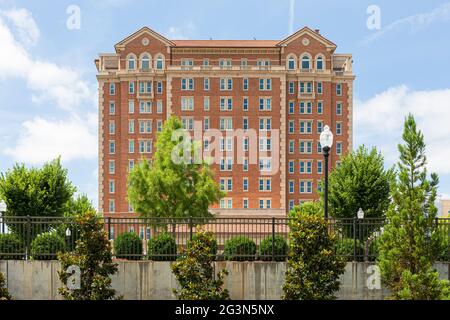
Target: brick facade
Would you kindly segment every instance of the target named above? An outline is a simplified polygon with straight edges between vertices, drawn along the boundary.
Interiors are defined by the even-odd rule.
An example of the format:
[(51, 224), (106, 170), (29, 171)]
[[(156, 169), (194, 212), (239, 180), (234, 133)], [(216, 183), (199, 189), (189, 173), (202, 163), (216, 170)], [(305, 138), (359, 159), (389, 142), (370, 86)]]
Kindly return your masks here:
[[(126, 179), (129, 167), (144, 157), (151, 159), (155, 151), (158, 128), (171, 114), (183, 118), (201, 122), (202, 128), (209, 123), (209, 129), (221, 129), (220, 124), (232, 123), (231, 133), (238, 129), (255, 132), (258, 139), (248, 147), (257, 149), (258, 154), (255, 162), (250, 161), (247, 171), (238, 156), (239, 139), (233, 139), (232, 151), (227, 155), (233, 158), (232, 170), (221, 172), (219, 162), (213, 165), (217, 181), (223, 180), (226, 186), (231, 178), (231, 189), (224, 200), (211, 208), (212, 212), (224, 216), (284, 216), (291, 205), (317, 199), (317, 190), (323, 175), (323, 157), (318, 147), (321, 126), (329, 125), (335, 137), (330, 159), (331, 167), (335, 166), (341, 155), (352, 149), (352, 84), (354, 79), (351, 55), (334, 54), (336, 46), (317, 32), (305, 27), (284, 40), (168, 40), (146, 27), (115, 45), (115, 54), (101, 54), (96, 61), (98, 71), (99, 95), (99, 209), (106, 216), (133, 216), (126, 198)], [(260, 157), (270, 158), (271, 174), (263, 174), (258, 166)], [(260, 137), (270, 138), (271, 151), (261, 151), (259, 142)], [(221, 99), (231, 99), (231, 110), (221, 109)], [(193, 110), (182, 110), (182, 99), (186, 100), (186, 106), (193, 97)], [(260, 190), (260, 178), (265, 189), (270, 178), (270, 190)], [(309, 67), (302, 64), (304, 55), (309, 57)], [(244, 178), (247, 182), (248, 190), (244, 190)], [(247, 151), (244, 157), (252, 158)], [(227, 131), (221, 130), (224, 138)], [(224, 100), (225, 109), (229, 101)], [(183, 80), (188, 87), (183, 88)], [(221, 80), (225, 86), (221, 89)]]

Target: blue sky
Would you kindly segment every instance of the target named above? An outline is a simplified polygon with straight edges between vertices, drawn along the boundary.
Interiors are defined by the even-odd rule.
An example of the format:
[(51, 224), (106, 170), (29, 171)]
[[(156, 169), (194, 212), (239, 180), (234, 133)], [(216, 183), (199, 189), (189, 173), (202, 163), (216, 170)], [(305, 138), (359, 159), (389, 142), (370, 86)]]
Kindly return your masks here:
[[(114, 44), (143, 26), (147, 26), (171, 39), (283, 39), (291, 29), (297, 30), (304, 26), (320, 29), (322, 34), (337, 44), (339, 53), (352, 53), (354, 57), (355, 89), (355, 145), (377, 146), (384, 154), (388, 165), (394, 164), (398, 156), (396, 146), (400, 139), (403, 117), (412, 111), (425, 135), (428, 146), (429, 168), (438, 173), (441, 179), (439, 193), (450, 199), (450, 125), (450, 40), (450, 1), (429, 0), (425, 1), (303, 0), (257, 0), (236, 2), (219, 0), (209, 1), (145, 1), (131, 0), (38, 1), (0, 0), (0, 171), (5, 171), (17, 161), (36, 166), (60, 154), (72, 180), (81, 193), (86, 193), (97, 204), (97, 116), (95, 67), (93, 61), (100, 52), (112, 52)], [(67, 8), (73, 4), (80, 8), (81, 20), (80, 29), (72, 30), (67, 28)], [(381, 29), (369, 29), (367, 8), (374, 4), (380, 9)], [(61, 130), (61, 134), (55, 135), (54, 130)]]

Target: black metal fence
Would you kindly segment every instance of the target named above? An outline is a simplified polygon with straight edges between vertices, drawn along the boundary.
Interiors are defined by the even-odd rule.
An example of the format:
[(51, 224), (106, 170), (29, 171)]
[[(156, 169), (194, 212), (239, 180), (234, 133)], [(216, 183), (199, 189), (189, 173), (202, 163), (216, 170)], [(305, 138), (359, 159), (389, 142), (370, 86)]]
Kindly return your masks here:
[[(174, 260), (181, 255), (200, 227), (213, 233), (217, 244), (212, 253), (217, 260), (253, 260), (284, 261), (288, 255), (289, 231), (289, 218), (214, 218), (210, 219), (192, 218), (188, 219), (174, 218), (100, 218), (104, 224), (105, 233), (111, 242), (115, 258), (133, 260)], [(79, 228), (71, 218), (29, 217), (0, 217), (0, 260), (13, 259), (22, 259), (47, 260), (56, 259), (57, 252), (72, 251), (79, 237)], [(329, 229), (337, 235), (338, 239), (336, 253), (350, 261), (374, 261), (378, 253), (379, 238), (383, 230), (384, 219), (358, 219), (328, 219)], [(436, 219), (436, 225), (450, 244), (450, 219)], [(450, 261), (450, 249), (440, 257), (440, 261)]]

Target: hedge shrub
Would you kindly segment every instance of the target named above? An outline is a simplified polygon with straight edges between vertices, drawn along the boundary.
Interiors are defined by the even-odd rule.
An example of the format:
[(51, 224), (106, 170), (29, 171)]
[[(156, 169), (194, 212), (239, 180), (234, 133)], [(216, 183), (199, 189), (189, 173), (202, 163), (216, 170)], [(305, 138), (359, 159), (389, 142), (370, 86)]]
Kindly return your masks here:
[[(210, 252), (209, 254), (214, 258), (216, 258), (218, 249), (218, 245), (217, 241), (213, 236), (210, 240), (210, 247), (209, 245)], [(200, 233), (195, 233), (190, 241), (187, 242), (187, 249), (190, 249), (192, 245), (192, 243), (194, 243), (202, 240), (202, 236), (204, 236)]]
[(32, 242), (31, 245), (31, 257), (35, 260), (53, 260), (57, 258), (57, 253), (65, 251), (65, 240), (60, 236), (56, 233), (52, 232), (40, 233)]
[[(354, 254), (355, 240), (352, 238), (342, 238), (337, 241), (336, 248), (336, 255), (344, 257), (347, 261), (353, 261), (354, 259)], [(356, 248), (357, 260), (359, 261), (363, 261), (364, 251), (364, 245), (358, 240), (356, 240)]]
[(117, 236), (114, 242), (114, 250), (116, 258), (120, 259), (135, 260), (140, 260), (143, 250), (142, 241), (136, 233), (132, 232), (126, 232)]
[(255, 260), (256, 252), (256, 246), (255, 242), (248, 238), (244, 236), (239, 236), (230, 239), (225, 242), (224, 251), (224, 255), (226, 260), (235, 261), (251, 261)]
[[(21, 239), (17, 235), (13, 234), (0, 234), (0, 260), (16, 260), (23, 259), (25, 253), (23, 245)], [(11, 255), (14, 253), (22, 253), (24, 254)]]
[[(264, 261), (271, 261), (273, 256), (273, 251), (274, 253), (274, 261), (285, 261), (287, 257), (288, 251), (288, 246), (287, 242), (283, 236), (279, 235), (275, 235), (275, 237), (270, 236), (266, 238), (260, 243), (259, 250), (259, 258)], [(273, 243), (272, 245), (272, 239), (274, 239)], [(273, 249), (274, 244), (274, 250)]]
[(148, 241), (148, 259), (156, 261), (172, 261), (176, 260), (177, 248), (176, 242), (174, 238), (170, 234), (166, 233), (162, 233)]

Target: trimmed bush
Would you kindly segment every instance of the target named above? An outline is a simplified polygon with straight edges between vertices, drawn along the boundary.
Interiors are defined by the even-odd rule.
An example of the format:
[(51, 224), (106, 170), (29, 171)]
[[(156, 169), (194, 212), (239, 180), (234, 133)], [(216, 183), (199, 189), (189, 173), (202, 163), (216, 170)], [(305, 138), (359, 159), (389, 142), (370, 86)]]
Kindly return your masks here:
[[(344, 257), (347, 261), (353, 261), (354, 259), (354, 251), (355, 243), (354, 239), (350, 238), (342, 238), (337, 241), (336, 248), (336, 255)], [(359, 261), (363, 261), (364, 251), (364, 245), (358, 240), (356, 240), (356, 250), (357, 258), (355, 258)]]
[[(0, 234), (0, 260), (19, 260), (24, 258), (25, 253), (21, 239), (17, 235), (13, 234)], [(16, 254), (14, 253), (24, 253), (22, 254)]]
[(143, 251), (142, 242), (140, 238), (136, 233), (132, 232), (126, 232), (121, 234), (115, 239), (114, 244), (114, 250), (116, 258), (120, 259), (135, 260), (140, 260)]
[(255, 260), (256, 250), (256, 246), (255, 242), (248, 238), (244, 236), (239, 236), (230, 239), (225, 242), (224, 251), (224, 255), (226, 260), (233, 261), (251, 261)]
[(65, 250), (65, 240), (60, 236), (56, 233), (47, 232), (39, 234), (32, 242), (31, 245), (31, 255), (32, 259), (37, 260), (53, 260), (57, 258), (57, 253), (64, 252)]
[(155, 261), (172, 261), (176, 260), (177, 246), (175, 240), (172, 236), (167, 233), (163, 233), (153, 238), (148, 241), (148, 259)]
[[(279, 235), (275, 235), (273, 243), (272, 242), (273, 237), (269, 236), (262, 241), (259, 246), (259, 258), (264, 261), (271, 261), (273, 257), (274, 261), (285, 261), (287, 257), (288, 251), (288, 246), (287, 242), (283, 236)], [(274, 244), (274, 249), (273, 247)]]

